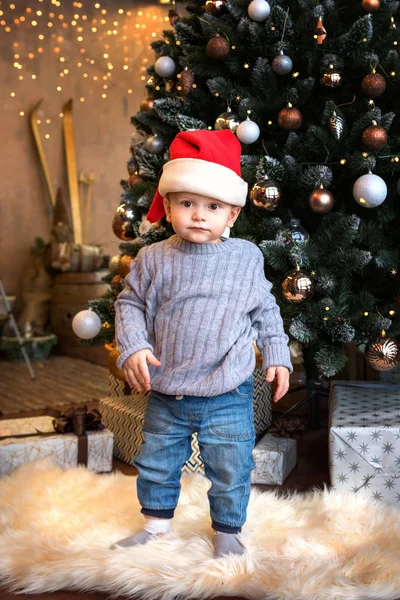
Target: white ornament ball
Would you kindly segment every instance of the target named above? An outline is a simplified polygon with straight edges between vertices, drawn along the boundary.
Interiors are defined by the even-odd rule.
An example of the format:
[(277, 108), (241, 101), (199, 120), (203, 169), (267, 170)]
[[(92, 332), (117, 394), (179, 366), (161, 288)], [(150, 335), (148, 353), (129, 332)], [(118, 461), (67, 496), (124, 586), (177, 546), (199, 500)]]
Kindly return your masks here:
[(72, 328), (75, 334), (81, 339), (88, 340), (93, 338), (97, 336), (101, 329), (101, 320), (98, 314), (91, 310), (82, 310), (75, 315), (72, 321)]
[(240, 141), (245, 144), (250, 144), (256, 142), (260, 135), (260, 130), (257, 124), (249, 119), (248, 119), (239, 124), (237, 128), (236, 133), (237, 136)]
[(383, 203), (387, 196), (387, 187), (385, 182), (381, 177), (371, 173), (368, 173), (358, 178), (354, 184), (353, 189), (353, 198), (362, 206), (368, 208), (374, 208)]
[(175, 62), (168, 56), (164, 56), (157, 59), (154, 66), (156, 73), (161, 77), (170, 77), (174, 72), (176, 68)]
[(248, 7), (248, 14), (250, 18), (254, 21), (259, 22), (265, 21), (268, 17), (271, 9), (269, 3), (265, 0), (252, 0)]

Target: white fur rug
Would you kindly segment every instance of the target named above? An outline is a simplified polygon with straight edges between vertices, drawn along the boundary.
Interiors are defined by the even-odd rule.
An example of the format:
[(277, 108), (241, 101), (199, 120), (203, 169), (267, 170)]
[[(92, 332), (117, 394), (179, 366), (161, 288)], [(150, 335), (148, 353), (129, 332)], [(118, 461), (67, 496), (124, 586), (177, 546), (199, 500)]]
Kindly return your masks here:
[(309, 600), (377, 599), (386, 600), (400, 598), (400, 511), (375, 504), (360, 496), (318, 491), (304, 495), (294, 494), (289, 497), (280, 497), (272, 492), (252, 491), (247, 520), (241, 537), (248, 548), (244, 556), (214, 559), (206, 493), (209, 481), (201, 475), (184, 478), (180, 502), (170, 534), (147, 545), (128, 549), (111, 550), (109, 545), (140, 528), (143, 521), (136, 496), (135, 478), (120, 474), (97, 475), (83, 468), (64, 470), (46, 460), (25, 465), (0, 481), (0, 577), (3, 583), (26, 593), (38, 593), (59, 590), (101, 591), (152, 600), (184, 598), (208, 598), (225, 595), (233, 595), (256, 599)]

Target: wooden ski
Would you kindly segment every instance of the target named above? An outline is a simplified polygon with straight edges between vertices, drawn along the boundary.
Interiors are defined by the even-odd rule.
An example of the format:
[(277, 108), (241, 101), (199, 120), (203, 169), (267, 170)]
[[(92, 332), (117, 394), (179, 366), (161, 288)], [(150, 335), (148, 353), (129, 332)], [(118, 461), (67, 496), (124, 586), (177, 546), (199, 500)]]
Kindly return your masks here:
[(37, 122), (38, 118), (38, 110), (43, 100), (42, 98), (33, 108), (30, 114), (30, 122), (31, 128), (35, 142), (39, 157), (40, 162), (44, 176), (48, 194), (48, 198), (50, 207), (51, 214), (53, 213), (55, 204), (55, 197), (51, 181), (48, 167), (42, 143), (40, 136), (38, 124)]
[(79, 195), (77, 170), (73, 128), (73, 102), (71, 98), (63, 107), (63, 121), (64, 139), (69, 189), (73, 231), (75, 243), (82, 244), (82, 228), (81, 211)]

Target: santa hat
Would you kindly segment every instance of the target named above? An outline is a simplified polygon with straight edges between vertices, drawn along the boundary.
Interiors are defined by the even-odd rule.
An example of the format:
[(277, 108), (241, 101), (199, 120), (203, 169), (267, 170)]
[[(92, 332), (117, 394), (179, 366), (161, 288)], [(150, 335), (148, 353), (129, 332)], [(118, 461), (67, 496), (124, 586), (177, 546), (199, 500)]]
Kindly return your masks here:
[(151, 205), (146, 219), (151, 222), (157, 222), (165, 213), (162, 199), (170, 192), (190, 192), (214, 198), (235, 206), (243, 207), (246, 201), (248, 185), (242, 178), (240, 165), (241, 145), (236, 136), (229, 130), (199, 130), (180, 132), (174, 139), (170, 147), (170, 160), (164, 165), (158, 188)]

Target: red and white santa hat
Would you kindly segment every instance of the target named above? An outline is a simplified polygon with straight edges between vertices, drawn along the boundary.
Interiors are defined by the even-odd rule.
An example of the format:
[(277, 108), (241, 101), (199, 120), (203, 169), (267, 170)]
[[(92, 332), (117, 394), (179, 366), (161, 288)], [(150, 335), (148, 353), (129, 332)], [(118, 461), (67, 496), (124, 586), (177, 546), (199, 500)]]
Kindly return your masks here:
[(164, 165), (158, 188), (151, 205), (146, 219), (152, 223), (159, 220), (165, 213), (162, 199), (170, 192), (190, 192), (210, 197), (235, 206), (243, 207), (246, 201), (248, 186), (241, 176), (240, 158), (241, 154), (241, 144), (235, 135), (229, 130), (199, 130), (180, 132), (174, 139), (170, 146), (170, 160)]

